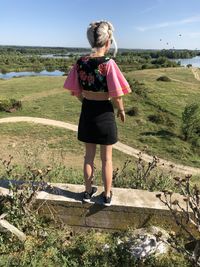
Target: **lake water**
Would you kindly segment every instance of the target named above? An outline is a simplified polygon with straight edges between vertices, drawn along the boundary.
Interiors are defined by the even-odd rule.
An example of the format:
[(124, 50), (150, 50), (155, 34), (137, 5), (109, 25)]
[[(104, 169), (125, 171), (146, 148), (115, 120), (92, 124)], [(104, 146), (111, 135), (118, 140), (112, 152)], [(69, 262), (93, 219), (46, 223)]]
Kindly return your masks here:
[(61, 55), (48, 54), (44, 54), (46, 55), (40, 55), (40, 57), (45, 58), (69, 58), (69, 56), (68, 55), (64, 55), (60, 56)]
[(40, 55), (40, 57), (45, 58), (70, 58), (70, 54), (71, 56), (74, 55), (81, 55), (79, 56), (84, 55), (89, 53), (91, 52), (72, 52), (74, 53), (70, 53), (63, 55), (48, 54)]
[(51, 72), (44, 70), (40, 72), (11, 72), (4, 74), (0, 73), (0, 79), (10, 79), (14, 77), (18, 77), (31, 76), (63, 76), (64, 72), (62, 72), (58, 70), (53, 71)]
[(197, 57), (182, 59), (178, 59), (174, 60), (177, 62), (179, 61), (181, 62), (181, 66), (187, 66), (188, 64), (192, 64), (193, 67), (200, 67), (200, 56), (195, 56)]

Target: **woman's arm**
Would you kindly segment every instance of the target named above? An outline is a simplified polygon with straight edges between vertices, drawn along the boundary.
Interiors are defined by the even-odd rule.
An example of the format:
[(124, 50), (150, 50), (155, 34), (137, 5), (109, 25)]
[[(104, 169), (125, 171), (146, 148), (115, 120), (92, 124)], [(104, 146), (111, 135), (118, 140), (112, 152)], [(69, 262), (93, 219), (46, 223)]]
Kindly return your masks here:
[(78, 98), (78, 99), (82, 104), (83, 98), (83, 97), (84, 96), (80, 95), (76, 97)]
[(124, 122), (125, 122), (125, 113), (123, 103), (122, 97), (118, 96), (120, 97), (114, 97), (112, 98), (115, 106), (116, 106), (118, 110), (117, 113), (117, 117), (121, 116), (120, 117), (121, 121)]
[(115, 106), (116, 106), (118, 110), (124, 110), (122, 97), (118, 96), (120, 97), (114, 97), (112, 98)]

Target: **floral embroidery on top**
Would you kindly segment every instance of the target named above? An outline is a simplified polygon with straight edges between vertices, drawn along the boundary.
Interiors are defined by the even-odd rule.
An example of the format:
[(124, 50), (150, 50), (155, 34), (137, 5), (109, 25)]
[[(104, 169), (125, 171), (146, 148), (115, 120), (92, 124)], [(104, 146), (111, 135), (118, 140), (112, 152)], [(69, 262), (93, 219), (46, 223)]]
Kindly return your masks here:
[(89, 84), (89, 85), (94, 84), (95, 79), (93, 75), (91, 74), (89, 74), (87, 78), (87, 80)]
[(87, 80), (87, 75), (85, 71), (81, 70), (79, 72), (80, 79), (84, 81)]
[(106, 65), (102, 63), (102, 65), (101, 63), (98, 67), (98, 71), (99, 71), (101, 75), (106, 76)]
[(76, 65), (77, 63), (77, 70), (79, 82), (82, 88), (82, 89), (91, 91), (100, 92), (108, 92), (108, 89), (106, 79), (106, 74), (107, 68), (106, 64), (109, 60), (111, 58), (107, 57), (94, 57), (94, 58), (87, 56), (85, 56), (78, 59)]

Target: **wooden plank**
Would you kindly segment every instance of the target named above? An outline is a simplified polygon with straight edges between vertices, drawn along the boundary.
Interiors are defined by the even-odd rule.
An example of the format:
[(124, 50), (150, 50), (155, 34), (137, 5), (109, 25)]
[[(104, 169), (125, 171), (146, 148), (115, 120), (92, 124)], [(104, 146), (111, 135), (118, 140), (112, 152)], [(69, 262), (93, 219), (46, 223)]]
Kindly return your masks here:
[(20, 241), (21, 240), (23, 243), (26, 239), (26, 235), (17, 228), (11, 224), (6, 220), (5, 219), (1, 219), (0, 222), (0, 226), (4, 228), (12, 233), (18, 237)]

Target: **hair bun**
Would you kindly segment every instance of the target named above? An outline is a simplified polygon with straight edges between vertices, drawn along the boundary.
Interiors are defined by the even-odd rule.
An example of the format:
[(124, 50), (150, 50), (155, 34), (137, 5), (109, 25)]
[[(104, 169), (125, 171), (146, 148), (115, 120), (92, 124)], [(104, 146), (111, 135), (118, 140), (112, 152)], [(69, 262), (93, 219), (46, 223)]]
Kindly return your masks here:
[(103, 47), (108, 39), (112, 39), (115, 47), (115, 50), (114, 55), (116, 55), (117, 51), (117, 45), (113, 35), (114, 28), (112, 24), (108, 21), (104, 20), (99, 20), (101, 21), (94, 21), (90, 23), (87, 29), (87, 37), (91, 47), (95, 49)]

